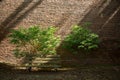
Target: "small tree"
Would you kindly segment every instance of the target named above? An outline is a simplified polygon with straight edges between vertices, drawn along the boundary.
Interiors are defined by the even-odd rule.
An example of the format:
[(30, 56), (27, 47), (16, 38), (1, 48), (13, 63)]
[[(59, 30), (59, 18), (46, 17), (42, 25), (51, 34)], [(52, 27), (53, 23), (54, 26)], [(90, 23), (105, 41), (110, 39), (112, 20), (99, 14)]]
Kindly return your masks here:
[(79, 26), (76, 25), (75, 27), (74, 25), (71, 32), (72, 33), (67, 36), (66, 37), (63, 42), (63, 47), (66, 48), (66, 49), (74, 52), (80, 49), (87, 51), (94, 49), (98, 47), (99, 40), (99, 36), (96, 34), (92, 32), (91, 33), (91, 29), (90, 31), (89, 29), (85, 27)]
[(16, 47), (13, 51), (15, 56), (18, 57), (28, 57), (29, 55), (30, 59), (31, 60), (32, 60), (32, 56), (38, 54), (40, 55), (51, 54), (53, 55), (56, 54), (56, 47), (59, 46), (60, 42), (60, 38), (59, 36), (55, 36), (55, 34), (54, 34), (56, 30), (56, 28), (54, 27), (50, 27), (43, 29), (38, 26), (32, 26), (32, 27), (25, 29), (27, 28), (20, 28), (16, 30), (12, 30), (11, 34), (10, 35), (10, 42), (15, 45), (16, 45)]

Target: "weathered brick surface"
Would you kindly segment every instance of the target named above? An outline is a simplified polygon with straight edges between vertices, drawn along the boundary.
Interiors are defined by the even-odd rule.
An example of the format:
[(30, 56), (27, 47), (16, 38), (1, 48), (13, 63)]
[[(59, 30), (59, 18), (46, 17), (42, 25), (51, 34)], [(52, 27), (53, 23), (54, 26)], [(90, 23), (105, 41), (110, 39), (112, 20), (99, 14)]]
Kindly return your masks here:
[(90, 28), (94, 31), (100, 35), (101, 39), (105, 40), (104, 39), (104, 38), (110, 40), (120, 40), (120, 34), (119, 36), (120, 30), (119, 31), (120, 23), (119, 25), (120, 19), (120, 7), (119, 3), (120, 4), (119, 0), (101, 0), (101, 3), (98, 4), (91, 9), (91, 10), (84, 18), (80, 23), (87, 21), (92, 23), (92, 26)]
[(119, 0), (4, 0), (0, 2), (0, 53), (4, 54), (11, 53), (11, 45), (9, 45), (9, 43), (8, 38), (5, 37), (9, 34), (9, 30), (13, 28), (17, 28), (21, 26), (28, 27), (32, 25), (40, 25), (43, 27), (54, 26), (59, 27), (57, 34), (60, 34), (63, 38), (64, 36), (64, 35), (69, 33), (70, 29), (71, 26), (77, 24), (81, 24), (87, 21), (92, 23), (92, 25), (90, 28), (95, 32), (99, 34), (101, 38), (102, 39), (106, 38), (107, 39), (114, 39), (119, 40), (120, 38), (120, 22), (119, 24), (120, 18), (120, 11)]

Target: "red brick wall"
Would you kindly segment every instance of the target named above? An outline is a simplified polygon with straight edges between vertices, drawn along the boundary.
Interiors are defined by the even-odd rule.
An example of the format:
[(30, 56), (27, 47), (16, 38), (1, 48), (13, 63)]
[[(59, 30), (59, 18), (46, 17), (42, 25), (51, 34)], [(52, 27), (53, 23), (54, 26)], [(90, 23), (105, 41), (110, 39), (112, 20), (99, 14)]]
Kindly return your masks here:
[(93, 23), (92, 24), (90, 28), (95, 32), (99, 34), (102, 40), (120, 40), (120, 34), (119, 36), (120, 32), (120, 1), (118, 0), (101, 0), (101, 2), (99, 3), (90, 10), (92, 11), (88, 12), (88, 13), (80, 23), (87, 22), (85, 21), (89, 22)]

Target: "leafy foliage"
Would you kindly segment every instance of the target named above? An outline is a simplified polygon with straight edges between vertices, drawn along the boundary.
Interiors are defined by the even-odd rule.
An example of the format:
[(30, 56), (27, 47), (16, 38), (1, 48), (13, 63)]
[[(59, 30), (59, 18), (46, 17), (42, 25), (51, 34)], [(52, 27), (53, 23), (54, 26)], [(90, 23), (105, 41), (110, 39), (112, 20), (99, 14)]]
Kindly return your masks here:
[(67, 36), (66, 37), (63, 42), (63, 47), (69, 50), (74, 51), (78, 50), (79, 49), (87, 50), (91, 50), (98, 47), (99, 40), (99, 36), (96, 34), (91, 32), (88, 28), (80, 26), (77, 26), (77, 25), (73, 27), (71, 32), (72, 33)]
[(31, 27), (26, 29), (24, 28), (20, 28), (16, 30), (12, 30), (11, 34), (9, 36), (11, 39), (11, 43), (15, 44), (16, 45), (16, 49), (14, 51), (15, 56), (17, 57), (21, 57), (32, 54), (41, 54), (39, 55), (48, 54), (56, 54), (56, 48), (60, 43), (60, 38), (59, 36), (55, 36), (55, 34), (54, 34), (56, 30), (56, 28), (54, 27), (49, 27), (45, 29), (43, 29), (38, 26), (33, 26)]

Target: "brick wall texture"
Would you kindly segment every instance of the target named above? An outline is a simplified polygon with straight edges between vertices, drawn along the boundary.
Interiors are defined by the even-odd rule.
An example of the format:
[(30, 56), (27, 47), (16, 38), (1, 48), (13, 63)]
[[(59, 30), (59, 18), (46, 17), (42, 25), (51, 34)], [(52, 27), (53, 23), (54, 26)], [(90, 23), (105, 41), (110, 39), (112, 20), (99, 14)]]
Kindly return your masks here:
[[(6, 54), (10, 54), (12, 49), (10, 43), (9, 45), (9, 40), (7, 37), (8, 34), (10, 29), (15, 29), (22, 26), (23, 27), (28, 27), (34, 25), (39, 25), (42, 27), (55, 26), (59, 28), (59, 29), (57, 32), (57, 34), (59, 34), (63, 37), (70, 32), (70, 27), (77, 24), (79, 25), (84, 23), (85, 22), (91, 22), (92, 24), (90, 27), (90, 29), (99, 34), (102, 41), (103, 40), (115, 40), (119, 41), (120, 39), (120, 1), (118, 0), (1, 0), (0, 3), (0, 55)], [(14, 57), (11, 55), (9, 55), (9, 57)], [(8, 55), (4, 56), (7, 57)]]

